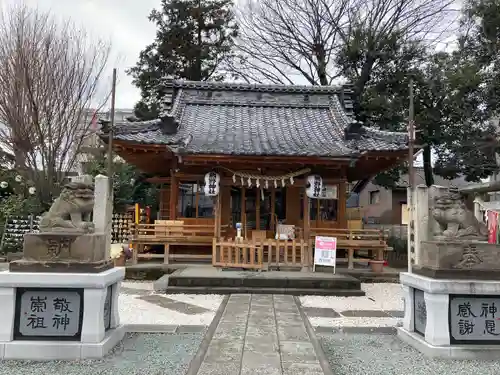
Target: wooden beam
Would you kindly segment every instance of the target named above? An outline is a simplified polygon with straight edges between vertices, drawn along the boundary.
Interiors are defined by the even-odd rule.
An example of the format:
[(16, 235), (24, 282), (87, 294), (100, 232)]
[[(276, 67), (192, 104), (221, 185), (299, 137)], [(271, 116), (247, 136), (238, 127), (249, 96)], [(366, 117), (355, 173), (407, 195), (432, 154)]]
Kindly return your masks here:
[[(190, 174), (186, 172), (181, 173), (175, 173), (177, 180), (185, 182), (189, 182), (202, 181), (205, 175), (197, 174)], [(147, 182), (155, 184), (170, 183), (172, 177), (162, 176), (156, 176), (145, 179)], [(240, 179), (238, 178), (236, 183), (233, 183), (232, 177), (221, 176), (221, 180), (220, 182), (221, 186), (232, 186), (241, 187)], [(337, 184), (343, 181), (343, 179), (335, 177), (333, 178), (325, 177), (322, 181), (326, 184)], [(307, 180), (304, 178), (294, 178), (294, 186), (305, 186)], [(273, 188), (272, 184), (271, 182), (269, 189)]]
[(349, 157), (328, 158), (324, 157), (308, 157), (286, 156), (250, 156), (228, 155), (200, 154), (194, 155), (186, 155), (183, 157), (183, 161), (186, 165), (190, 162), (199, 162), (204, 164), (212, 162), (225, 163), (248, 163), (258, 165), (265, 163), (275, 163), (284, 162), (287, 164), (292, 164), (294, 163), (308, 165), (315, 165), (324, 164), (328, 165), (335, 164), (348, 164), (354, 159)]

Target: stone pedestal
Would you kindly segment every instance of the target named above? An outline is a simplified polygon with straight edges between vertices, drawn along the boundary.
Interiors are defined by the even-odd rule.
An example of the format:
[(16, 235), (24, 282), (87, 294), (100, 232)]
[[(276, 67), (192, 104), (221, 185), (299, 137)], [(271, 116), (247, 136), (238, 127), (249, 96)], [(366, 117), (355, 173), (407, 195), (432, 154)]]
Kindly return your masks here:
[(428, 356), (458, 359), (497, 359), (500, 354), (500, 301), (500, 281), (461, 279), (435, 279), (412, 273), (400, 273), (400, 281), (404, 290), (405, 314), (402, 327), (398, 329), (398, 336), (404, 341)]
[(422, 241), (420, 245), (421, 254), (420, 255), (419, 263), (413, 267), (413, 272), (420, 275), (438, 279), (459, 279), (500, 280), (500, 245), (474, 241)]
[(120, 283), (125, 273), (124, 268), (114, 268), (103, 272), (91, 274), (87, 273), (23, 272), (0, 271), (0, 355), (0, 359), (53, 360), (74, 360), (88, 358), (101, 358), (123, 338), (125, 332), (119, 321), (118, 302)]
[(107, 235), (103, 233), (83, 234), (57, 232), (55, 233), (33, 233), (25, 234), (24, 238), (23, 259), (11, 262), (9, 266), (9, 270), (15, 272), (51, 272), (74, 273), (99, 273), (107, 270), (113, 267), (113, 262), (109, 259), (107, 247)]

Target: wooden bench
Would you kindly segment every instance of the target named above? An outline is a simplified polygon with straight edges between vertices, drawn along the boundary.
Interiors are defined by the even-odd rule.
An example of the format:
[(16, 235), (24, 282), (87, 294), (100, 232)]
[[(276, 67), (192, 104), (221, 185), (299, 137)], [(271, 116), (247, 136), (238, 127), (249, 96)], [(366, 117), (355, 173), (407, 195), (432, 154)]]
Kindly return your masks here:
[[(311, 240), (314, 241), (314, 236), (320, 236), (333, 237), (337, 238), (337, 249), (347, 250), (347, 259), (343, 258), (336, 259), (342, 261), (347, 261), (349, 270), (354, 268), (354, 262), (369, 262), (373, 258), (380, 261), (384, 261), (384, 252), (389, 251), (392, 249), (387, 246), (387, 232), (383, 230), (371, 229), (348, 229), (326, 228), (311, 228)], [(361, 251), (366, 251), (372, 254), (370, 258), (354, 258), (354, 254), (356, 250)]]
[[(170, 254), (170, 246), (210, 246), (214, 237), (215, 231), (214, 225), (198, 224), (186, 224), (181, 220), (158, 220), (153, 224), (132, 224), (132, 230), (133, 236), (131, 242), (135, 245), (132, 260), (132, 264), (137, 264), (140, 258), (144, 259), (163, 258), (164, 264), (168, 264), (170, 259), (211, 260), (211, 254)], [(142, 251), (145, 245), (164, 245), (164, 254), (143, 254)]]

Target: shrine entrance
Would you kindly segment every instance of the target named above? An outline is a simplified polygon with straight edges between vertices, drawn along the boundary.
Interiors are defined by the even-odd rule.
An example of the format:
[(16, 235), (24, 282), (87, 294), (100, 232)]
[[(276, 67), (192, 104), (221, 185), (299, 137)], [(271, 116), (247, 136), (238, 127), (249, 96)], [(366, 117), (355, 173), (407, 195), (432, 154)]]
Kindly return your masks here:
[(230, 225), (234, 227), (236, 223), (241, 222), (243, 228), (247, 231), (264, 231), (269, 232), (270, 238), (274, 238), (277, 224), (286, 220), (286, 188), (277, 188), (269, 190), (256, 188), (232, 187), (231, 192), (231, 215), (232, 221)]

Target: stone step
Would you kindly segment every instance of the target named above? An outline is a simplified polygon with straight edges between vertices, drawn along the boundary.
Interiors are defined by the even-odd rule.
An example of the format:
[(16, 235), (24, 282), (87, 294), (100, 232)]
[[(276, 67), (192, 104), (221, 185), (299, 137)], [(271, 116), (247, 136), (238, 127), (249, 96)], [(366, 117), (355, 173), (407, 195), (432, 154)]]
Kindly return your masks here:
[(353, 296), (365, 296), (365, 292), (361, 290), (349, 289), (324, 289), (302, 288), (276, 288), (254, 287), (223, 287), (201, 286), (175, 286), (169, 285), (166, 289), (167, 294), (231, 294), (280, 294), (298, 296), (305, 295), (328, 296), (340, 296), (344, 297)]
[(359, 280), (349, 275), (338, 275), (323, 273), (281, 271), (256, 272), (248, 271), (222, 271), (214, 268), (203, 270), (191, 268), (176, 271), (169, 275), (169, 286), (182, 287), (221, 287), (266, 288), (289, 289), (291, 288), (302, 289), (312, 289), (361, 290), (361, 284)]

